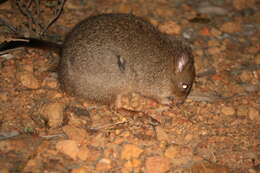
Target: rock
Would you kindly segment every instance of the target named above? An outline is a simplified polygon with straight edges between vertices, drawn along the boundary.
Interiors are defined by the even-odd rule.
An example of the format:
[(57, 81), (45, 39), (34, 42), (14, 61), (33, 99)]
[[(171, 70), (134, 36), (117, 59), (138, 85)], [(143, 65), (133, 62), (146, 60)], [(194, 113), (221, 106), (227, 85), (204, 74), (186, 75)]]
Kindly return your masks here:
[(77, 142), (73, 140), (61, 140), (63, 141), (59, 141), (56, 145), (56, 149), (60, 152), (67, 155), (73, 159), (76, 160), (79, 150), (79, 148)]
[(88, 163), (92, 161), (96, 162), (101, 158), (103, 153), (101, 151), (93, 149), (91, 149), (90, 152), (89, 156), (86, 161)]
[(137, 145), (129, 144), (125, 144), (123, 147), (121, 155), (121, 158), (123, 159), (130, 160), (128, 159), (138, 158), (143, 151), (143, 150), (136, 146)]
[(76, 168), (72, 169), (71, 173), (90, 173), (90, 172), (87, 168), (83, 167), (78, 167), (80, 168)]
[(27, 88), (32, 89), (38, 89), (40, 87), (40, 83), (32, 73), (25, 71), (24, 72), (20, 72), (16, 73), (16, 77), (18, 81), (19, 80), (22, 84), (24, 86)]
[(249, 110), (248, 115), (250, 119), (250, 120), (255, 121), (256, 121), (260, 122), (260, 115), (258, 110), (252, 107), (250, 107)]
[(160, 127), (161, 126), (156, 126), (156, 127), (155, 131), (156, 129), (157, 139), (160, 141), (170, 141), (169, 138), (168, 134), (164, 131), (166, 130)]
[(251, 72), (249, 71), (242, 71), (242, 72), (239, 77), (240, 78), (242, 82), (250, 82), (252, 80), (253, 76)]
[(91, 145), (94, 147), (99, 147), (105, 145), (106, 141), (106, 139), (104, 135), (100, 133), (100, 134), (95, 135), (92, 139)]
[(222, 50), (220, 48), (216, 47), (212, 47), (208, 49), (208, 53), (211, 55), (214, 55), (219, 54)]
[(137, 168), (141, 166), (141, 161), (137, 159), (133, 159), (129, 161), (128, 161), (124, 164), (124, 168), (126, 168), (128, 170), (132, 170), (133, 168)]
[(103, 159), (99, 160), (96, 166), (96, 170), (99, 171), (105, 171), (106, 172), (112, 168), (111, 161), (111, 160), (105, 158), (101, 158)]
[(56, 128), (62, 125), (64, 117), (64, 113), (65, 105), (64, 103), (60, 103), (56, 102), (58, 103), (52, 103), (44, 105), (41, 111), (41, 113), (46, 120), (47, 120), (48, 124), (48, 126), (52, 128)]
[(139, 94), (135, 93), (131, 93), (123, 95), (119, 97), (118, 97), (115, 104), (117, 108), (123, 108), (127, 110), (131, 110), (138, 111), (144, 110), (151, 107), (154, 107), (158, 104), (152, 100), (144, 97)]
[(244, 115), (244, 117), (248, 115), (248, 107), (246, 106), (239, 106), (237, 109), (237, 115), (243, 117)]
[(37, 160), (38, 159), (31, 159), (27, 161), (26, 164), (23, 169), (23, 172), (31, 172), (31, 170), (34, 170), (38, 168), (37, 165), (38, 167), (37, 163), (38, 165)]
[(153, 156), (155, 157), (149, 157), (145, 162), (145, 172), (148, 173), (163, 173), (167, 172), (170, 168), (170, 161), (166, 158), (158, 156)]
[(181, 31), (181, 26), (179, 25), (173, 21), (169, 21), (165, 23), (160, 25), (159, 28), (160, 31), (164, 33), (170, 34), (179, 35)]
[(42, 84), (42, 86), (54, 89), (58, 88), (59, 84), (58, 80), (54, 78), (48, 77), (50, 78), (45, 78), (45, 79)]
[(86, 147), (81, 147), (79, 152), (77, 156), (79, 159), (84, 161), (88, 159), (90, 157), (91, 153), (91, 151)]
[(62, 129), (64, 132), (68, 137), (70, 139), (77, 141), (78, 143), (82, 143), (85, 139), (86, 141), (86, 139), (88, 135), (85, 129), (80, 128), (72, 126), (73, 125), (67, 125), (62, 128)]
[(246, 8), (255, 7), (256, 3), (255, 5), (255, 0), (233, 0), (233, 5), (237, 10), (241, 10)]
[(213, 40), (209, 40), (207, 44), (208, 44), (208, 47), (215, 47), (220, 45), (220, 42), (218, 40), (212, 39)]
[(179, 155), (179, 151), (180, 153), (179, 148), (178, 146), (172, 146), (168, 148), (167, 148), (165, 152), (165, 156), (172, 159), (178, 157)]
[(260, 55), (257, 55), (255, 58), (255, 63), (259, 65), (260, 65)]
[(189, 142), (193, 140), (194, 139), (194, 135), (190, 134), (186, 134), (188, 135), (185, 135), (184, 140), (185, 138), (185, 141)]
[(3, 102), (8, 100), (8, 93), (6, 92), (0, 92), (0, 101), (4, 101)]
[(192, 149), (191, 149), (187, 147), (176, 145), (174, 145), (167, 148), (164, 154), (164, 156), (170, 159), (174, 166), (178, 167), (186, 164), (190, 162), (193, 156), (193, 154)]
[(34, 68), (32, 64), (21, 64), (20, 68), (21, 68), (22, 71), (25, 71), (33, 73), (34, 69)]
[(232, 107), (226, 106), (224, 106), (221, 108), (221, 112), (225, 115), (229, 115), (228, 116), (236, 114), (235, 113), (235, 109)]
[(228, 33), (240, 32), (241, 31), (241, 27), (240, 23), (236, 22), (227, 22), (223, 24), (220, 29), (222, 31)]
[(218, 37), (223, 33), (221, 31), (216, 28), (212, 28), (210, 31), (210, 34), (214, 37)]

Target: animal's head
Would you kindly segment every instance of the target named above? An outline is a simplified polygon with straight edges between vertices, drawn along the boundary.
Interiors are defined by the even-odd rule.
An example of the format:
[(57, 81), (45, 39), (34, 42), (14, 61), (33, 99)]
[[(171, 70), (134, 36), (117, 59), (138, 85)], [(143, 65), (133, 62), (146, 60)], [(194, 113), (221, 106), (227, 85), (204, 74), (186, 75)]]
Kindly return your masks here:
[(175, 51), (175, 56), (173, 64), (173, 73), (171, 77), (172, 89), (173, 94), (171, 99), (172, 99), (174, 103), (183, 103), (188, 95), (192, 87), (195, 77), (195, 73), (194, 60), (191, 49), (189, 46), (185, 45), (181, 43), (176, 46)]

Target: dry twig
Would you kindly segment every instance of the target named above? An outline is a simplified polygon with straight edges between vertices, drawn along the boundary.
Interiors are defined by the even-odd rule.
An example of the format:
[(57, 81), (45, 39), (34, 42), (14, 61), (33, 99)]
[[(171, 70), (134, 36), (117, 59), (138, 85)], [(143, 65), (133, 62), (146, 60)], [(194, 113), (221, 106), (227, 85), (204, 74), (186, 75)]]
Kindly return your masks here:
[[(62, 12), (63, 7), (65, 3), (65, 0), (56, 0), (56, 4), (54, 5), (53, 12), (53, 17), (46, 23), (43, 21), (44, 15), (41, 9), (41, 5), (40, 2), (44, 3), (44, 1), (34, 0), (23, 1), (21, 0), (12, 0), (11, 2), (22, 15), (26, 17), (27, 21), (26, 28), (28, 28), (30, 35), (35, 32), (38, 37), (42, 37), (47, 31), (52, 24), (58, 19)], [(23, 35), (24, 37), (24, 34), (19, 34), (15, 28), (4, 21), (5, 20), (0, 19), (0, 25), (2, 25), (7, 26), (10, 30), (18, 35)], [(46, 5), (48, 4), (44, 4), (42, 5)]]
[(50, 21), (41, 34), (41, 35), (45, 35), (44, 34), (53, 23), (58, 19), (62, 12), (63, 7), (65, 3), (65, 0), (59, 0), (58, 3), (59, 6), (60, 4), (60, 7), (55, 9), (55, 14), (54, 18)]

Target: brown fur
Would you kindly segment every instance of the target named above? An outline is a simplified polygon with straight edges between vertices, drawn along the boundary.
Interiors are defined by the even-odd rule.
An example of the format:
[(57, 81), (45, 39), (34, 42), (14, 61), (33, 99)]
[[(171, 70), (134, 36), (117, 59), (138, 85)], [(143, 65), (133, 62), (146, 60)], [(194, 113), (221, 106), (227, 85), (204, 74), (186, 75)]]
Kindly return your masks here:
[[(153, 98), (162, 103), (169, 103), (169, 98), (174, 98), (180, 102), (184, 101), (190, 90), (195, 76), (195, 72), (193, 62), (193, 57), (190, 48), (178, 40), (171, 40), (161, 33), (153, 26), (141, 18), (125, 14), (103, 14), (85, 19), (73, 28), (66, 38), (62, 48), (58, 74), (62, 88), (70, 94), (82, 97), (88, 100), (106, 104), (114, 103), (117, 97), (123, 94), (135, 92), (145, 96)], [(184, 58), (184, 64), (180, 70), (178, 64), (180, 61), (180, 57)], [(189, 84), (189, 88), (186, 90), (181, 89), (182, 83)]]

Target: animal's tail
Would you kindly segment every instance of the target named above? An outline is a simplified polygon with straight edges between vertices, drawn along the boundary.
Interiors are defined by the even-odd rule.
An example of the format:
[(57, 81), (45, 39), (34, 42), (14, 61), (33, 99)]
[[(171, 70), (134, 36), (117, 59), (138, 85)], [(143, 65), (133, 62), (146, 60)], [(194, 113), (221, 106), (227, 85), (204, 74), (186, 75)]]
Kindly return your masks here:
[(16, 38), (10, 41), (6, 41), (0, 44), (0, 54), (11, 49), (13, 49), (21, 47), (27, 47), (32, 48), (45, 49), (54, 51), (59, 54), (61, 53), (61, 49), (62, 45), (57, 43), (52, 42), (39, 39), (34, 38), (30, 38), (21, 37), (17, 38)]

